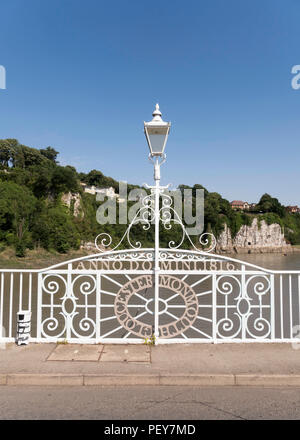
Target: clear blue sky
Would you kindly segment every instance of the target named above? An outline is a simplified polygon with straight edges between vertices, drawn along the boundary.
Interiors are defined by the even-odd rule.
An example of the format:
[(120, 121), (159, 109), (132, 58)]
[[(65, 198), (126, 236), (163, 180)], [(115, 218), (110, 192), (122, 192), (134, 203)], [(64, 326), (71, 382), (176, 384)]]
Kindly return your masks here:
[(7, 90), (0, 90), (0, 138), (15, 137), (23, 144), (39, 148), (50, 145), (59, 151), (61, 163), (73, 165), (81, 172), (95, 168), (117, 179), (139, 184), (152, 181), (153, 170), (147, 160), (147, 150), (142, 121), (150, 119), (155, 103), (159, 101), (164, 119), (173, 123), (166, 151), (169, 159), (162, 169), (163, 183), (188, 184), (201, 183), (210, 191), (217, 191), (229, 200), (240, 199), (255, 202), (266, 191), (285, 204), (300, 204), (299, 164), (300, 160), (300, 91), (291, 88), (291, 66), (300, 63), (300, 2), (296, 0), (191, 0), (184, 1), (103, 0), (11, 0), (1, 3), (0, 62), (7, 70)]

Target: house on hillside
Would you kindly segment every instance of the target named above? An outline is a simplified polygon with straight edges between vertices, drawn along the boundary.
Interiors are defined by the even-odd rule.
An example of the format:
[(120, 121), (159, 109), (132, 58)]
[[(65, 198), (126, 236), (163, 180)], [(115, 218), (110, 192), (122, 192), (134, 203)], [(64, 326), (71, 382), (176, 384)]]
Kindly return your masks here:
[(235, 200), (230, 203), (232, 209), (236, 210), (240, 209), (241, 210), (249, 210), (250, 205), (246, 202), (238, 200)]
[(296, 205), (294, 206), (287, 206), (286, 209), (289, 213), (300, 213), (300, 208)]
[(257, 205), (257, 203), (250, 203), (249, 205), (249, 209), (255, 209)]

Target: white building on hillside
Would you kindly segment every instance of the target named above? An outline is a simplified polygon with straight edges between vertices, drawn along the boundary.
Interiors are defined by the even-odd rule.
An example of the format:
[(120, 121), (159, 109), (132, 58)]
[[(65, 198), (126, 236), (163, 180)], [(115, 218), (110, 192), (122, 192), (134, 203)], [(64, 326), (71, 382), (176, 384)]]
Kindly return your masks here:
[(115, 189), (113, 187), (105, 188), (100, 188), (93, 185), (88, 185), (82, 182), (80, 183), (84, 190), (84, 192), (94, 195), (98, 194), (103, 194), (105, 197), (118, 199), (119, 204), (120, 203), (122, 203), (126, 200), (121, 198), (120, 198), (119, 194), (115, 193)]

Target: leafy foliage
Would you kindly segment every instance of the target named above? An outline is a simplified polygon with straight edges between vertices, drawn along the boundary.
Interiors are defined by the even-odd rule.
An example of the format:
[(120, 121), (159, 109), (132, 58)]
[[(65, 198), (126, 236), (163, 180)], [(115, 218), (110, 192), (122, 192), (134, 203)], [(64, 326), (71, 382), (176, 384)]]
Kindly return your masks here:
[[(93, 195), (83, 192), (80, 183), (103, 187), (113, 187), (117, 193), (120, 185), (116, 180), (106, 176), (99, 170), (92, 170), (88, 173), (79, 173), (71, 165), (61, 166), (57, 159), (58, 151), (50, 146), (40, 150), (20, 144), (16, 139), (2, 139), (0, 143), (0, 249), (2, 250), (7, 246), (14, 246), (17, 256), (24, 257), (27, 248), (41, 247), (63, 253), (79, 247), (81, 241), (91, 241), (100, 233), (106, 232), (112, 236), (114, 242), (118, 242), (125, 232), (128, 225), (118, 224), (99, 225), (96, 220), (96, 212), (100, 204)], [(300, 243), (300, 214), (289, 214), (276, 198), (264, 193), (253, 212), (240, 212), (232, 210), (230, 203), (215, 192), (210, 192), (200, 184), (196, 184), (192, 187), (180, 184), (179, 189), (183, 195), (185, 189), (191, 190), (193, 215), (195, 215), (195, 199), (197, 190), (204, 190), (204, 232), (212, 232), (218, 237), (226, 223), (231, 230), (234, 237), (242, 225), (250, 225), (255, 215), (260, 221), (265, 220), (268, 224), (277, 223), (283, 228), (287, 239), (293, 244)], [(144, 247), (152, 247), (154, 240), (154, 228), (145, 231), (140, 223), (132, 228), (132, 243), (142, 242)], [(176, 244), (181, 241), (182, 233), (179, 225), (174, 225), (170, 231), (162, 227), (160, 237), (161, 245), (165, 247), (173, 240)], [(81, 210), (79, 215), (75, 213), (75, 203), (73, 199), (68, 207), (62, 203), (62, 195), (67, 193), (80, 195)], [(135, 201), (128, 201), (128, 210), (134, 205)], [(127, 192), (139, 186), (128, 185)], [(117, 203), (116, 217), (118, 220), (120, 207)], [(189, 242), (184, 242), (183, 247), (190, 247)], [(197, 244), (197, 237), (191, 237)], [(125, 242), (124, 247), (129, 245)]]
[(277, 198), (274, 198), (270, 196), (270, 195), (266, 193), (261, 198), (259, 202), (256, 206), (256, 211), (265, 213), (270, 212), (277, 214), (280, 217), (284, 217), (285, 213), (285, 208), (279, 202)]

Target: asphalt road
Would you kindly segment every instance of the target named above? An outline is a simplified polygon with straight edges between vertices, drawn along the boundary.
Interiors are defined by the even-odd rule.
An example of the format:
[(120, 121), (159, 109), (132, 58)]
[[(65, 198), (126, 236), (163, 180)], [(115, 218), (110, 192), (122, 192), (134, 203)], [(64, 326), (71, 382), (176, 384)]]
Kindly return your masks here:
[(167, 420), (205, 420), (300, 419), (300, 388), (257, 388), (229, 387), (211, 388), (175, 387), (141, 387), (137, 386), (125, 387), (36, 387), (0, 387), (0, 419), (67, 419), (130, 420)]

